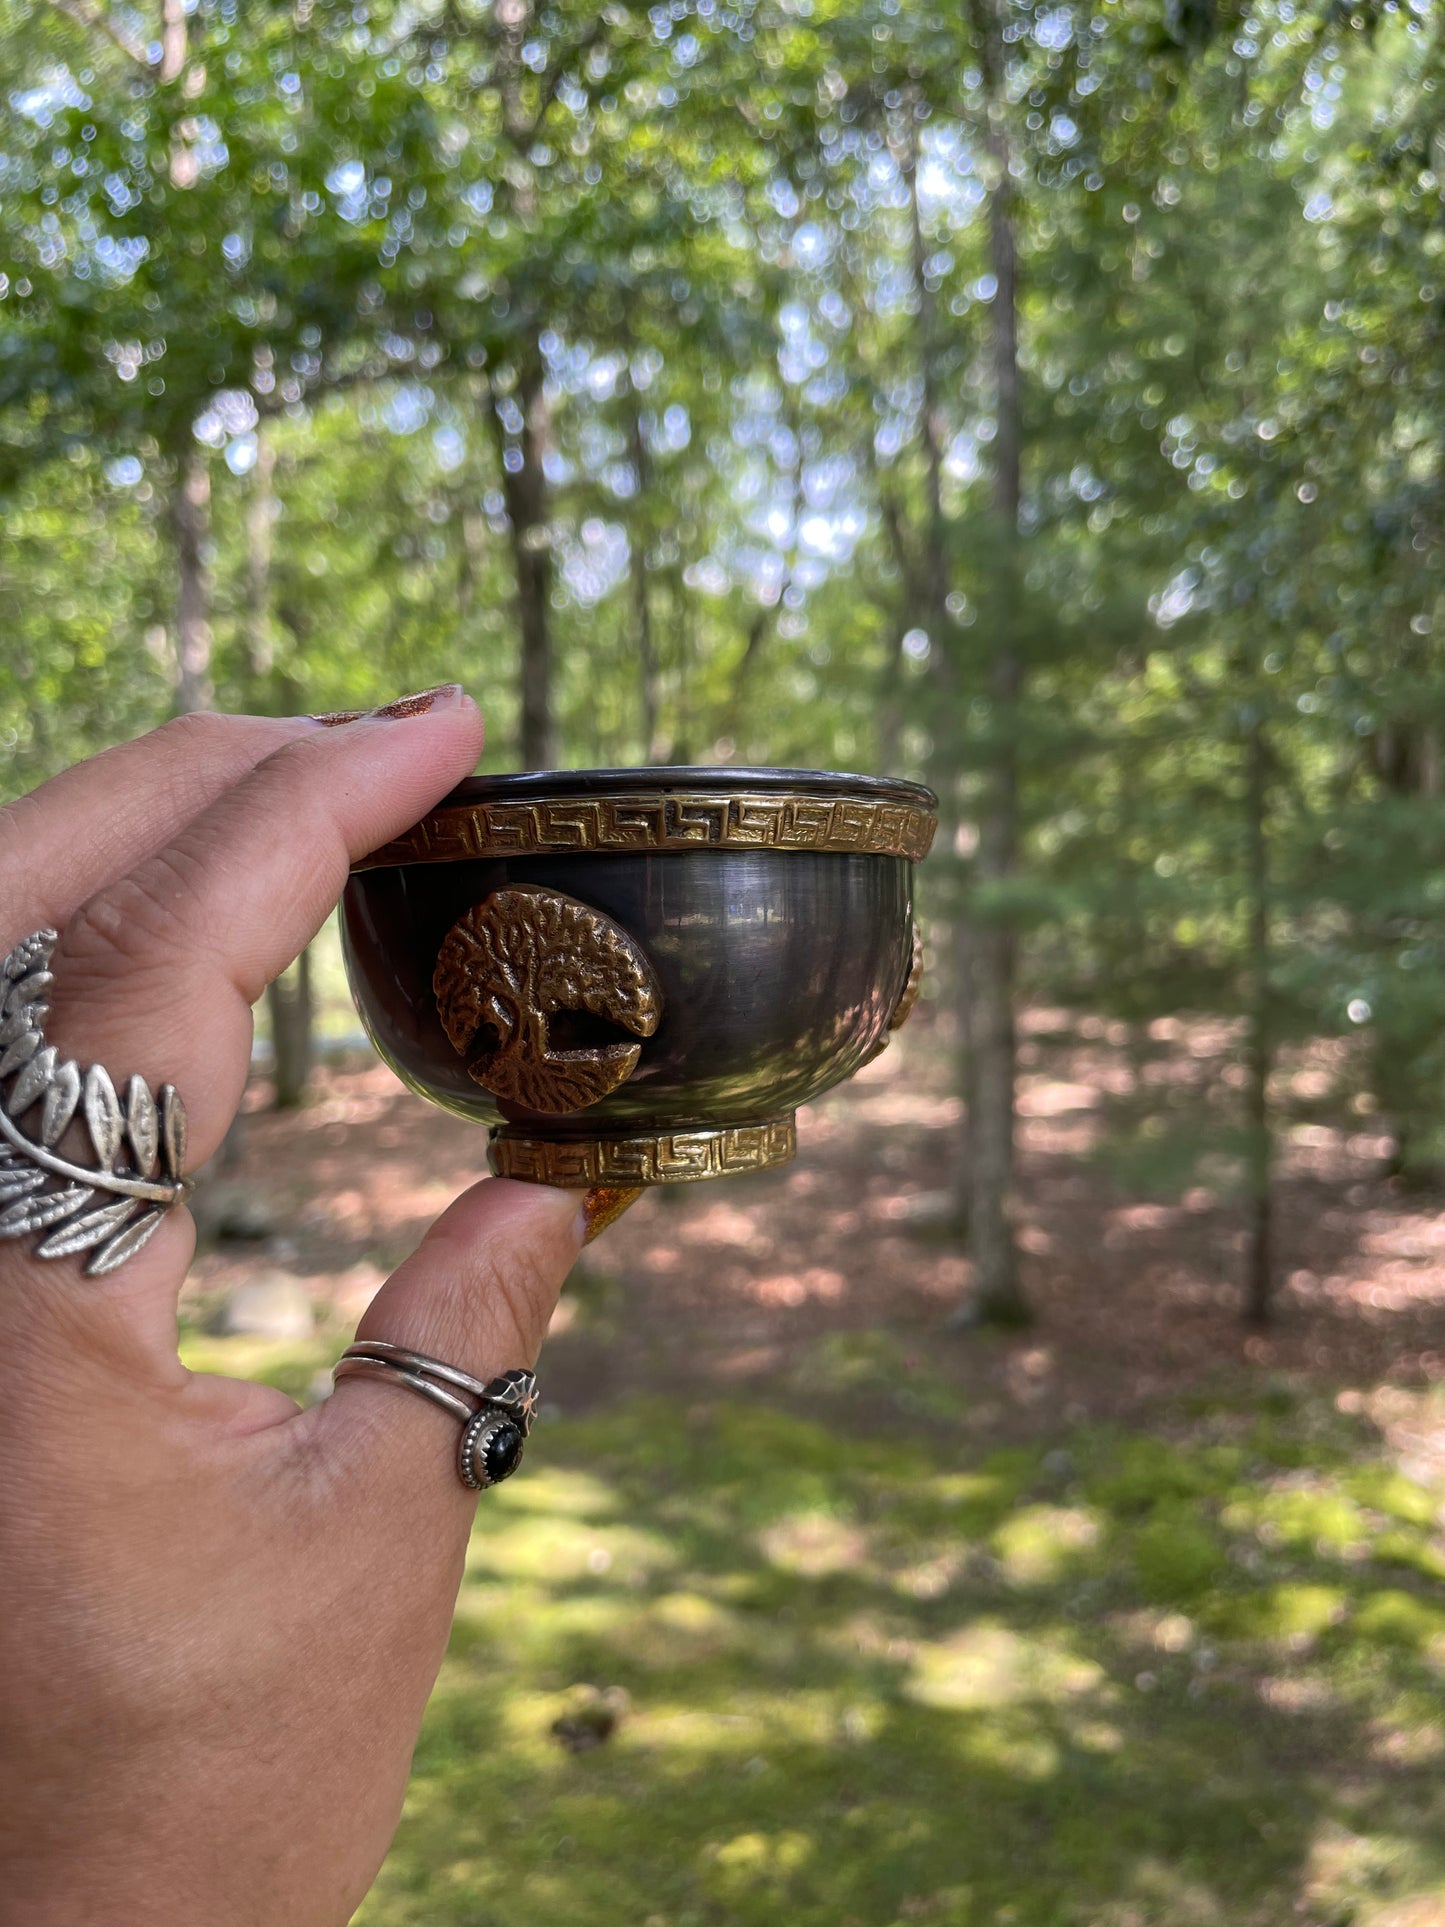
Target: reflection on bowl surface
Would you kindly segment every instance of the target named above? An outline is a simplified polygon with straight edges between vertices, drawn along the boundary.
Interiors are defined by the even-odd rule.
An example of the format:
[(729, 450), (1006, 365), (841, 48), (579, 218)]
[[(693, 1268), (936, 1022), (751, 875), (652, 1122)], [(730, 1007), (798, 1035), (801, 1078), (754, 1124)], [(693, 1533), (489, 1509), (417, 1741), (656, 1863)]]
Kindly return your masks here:
[[(414, 1089), (461, 1114), (551, 1143), (758, 1125), (788, 1118), (797, 1106), (848, 1077), (881, 1045), (912, 968), (912, 862), (932, 833), (933, 797), (916, 786), (810, 772), (710, 770), (586, 772), (472, 780), (439, 805), (416, 831), (357, 867), (343, 899), (342, 927), (352, 991), (379, 1052)], [(478, 911), (488, 904), (545, 908), (552, 945), (568, 930), (609, 947), (599, 972), (622, 969), (636, 984), (621, 1001), (556, 966), (544, 984), (521, 966), (514, 928)], [(478, 981), (463, 1020), (438, 1008), (438, 957), (456, 930), (449, 955), (477, 956)], [(539, 1081), (514, 1073), (528, 1038), (569, 1076)], [(513, 1068), (503, 1077), (487, 1052), (506, 1036)], [(579, 1109), (531, 1109), (556, 1088)], [(570, 1072), (603, 1061), (590, 1085)]]

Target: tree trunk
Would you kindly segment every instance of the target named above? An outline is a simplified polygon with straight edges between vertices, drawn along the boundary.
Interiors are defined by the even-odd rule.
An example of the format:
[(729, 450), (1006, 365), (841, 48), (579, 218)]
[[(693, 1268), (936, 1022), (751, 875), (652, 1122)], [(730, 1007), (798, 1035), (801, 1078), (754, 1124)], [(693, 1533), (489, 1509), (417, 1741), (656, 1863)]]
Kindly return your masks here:
[(1271, 1323), (1273, 1306), (1272, 1201), (1272, 1137), (1268, 1092), (1273, 1060), (1273, 1039), (1270, 1019), (1268, 865), (1267, 857), (1268, 749), (1263, 723), (1255, 721), (1246, 741), (1246, 882), (1249, 913), (1247, 944), (1246, 1119), (1247, 1240), (1245, 1266), (1245, 1319), (1260, 1328)]
[[(1391, 1027), (1377, 1026), (1371, 1049), (1371, 1081), (1393, 1135), (1394, 1147), (1384, 1172), (1408, 1189), (1438, 1189), (1444, 1175), (1433, 1128), (1438, 1115), (1438, 1081), (1431, 1056), (1422, 1057)], [(1382, 784), (1397, 798), (1436, 803), (1441, 795), (1441, 749), (1438, 729), (1428, 716), (1421, 718), (1395, 718), (1378, 729), (1371, 741), (1371, 760)], [(1409, 919), (1401, 914), (1366, 915), (1364, 926), (1372, 947), (1390, 952), (1405, 943)], [(1405, 659), (1422, 681), (1430, 674), (1429, 664), (1411, 652)]]
[(652, 621), (647, 562), (647, 507), (651, 486), (650, 470), (636, 393), (629, 380), (627, 398), (627, 425), (631, 457), (637, 481), (637, 509), (630, 541), (630, 576), (639, 664), (641, 728), (644, 761), (654, 763), (667, 759), (660, 732), (660, 673)]
[(698, 751), (694, 739), (696, 723), (691, 700), (693, 685), (693, 667), (697, 654), (694, 629), (695, 605), (685, 586), (683, 567), (679, 561), (668, 571), (669, 601), (672, 617), (677, 677), (673, 737), (669, 752), (673, 761), (684, 766), (698, 759)]
[(274, 487), (275, 449), (265, 430), (257, 428), (257, 450), (245, 520), (247, 551), (244, 627), (248, 675), (254, 689), (252, 700), (264, 702), (275, 666), (276, 654), (271, 608), (270, 581), (276, 502)]
[(903, 731), (905, 722), (903, 634), (907, 631), (901, 631), (895, 635), (881, 672), (877, 711), (878, 771), (883, 776), (897, 774), (901, 760)]
[(186, 63), (188, 48), (187, 18), (184, 0), (162, 0), (161, 17), (162, 31), (161, 35), (162, 55), (159, 77), (162, 84), (167, 84), (179, 77)]
[[(896, 597), (888, 596), (884, 619), (893, 629), (893, 637), (880, 673), (877, 715), (878, 769), (882, 775), (897, 774), (901, 760), (903, 733), (907, 717), (904, 640), (910, 630), (918, 625), (919, 584), (924, 571), (916, 566), (901, 504), (878, 471), (872, 435), (863, 437), (863, 465), (868, 469), (876, 494), (882, 524), (897, 571), (900, 586)], [(948, 809), (948, 777), (956, 771), (958, 760), (948, 729), (934, 734), (932, 774), (938, 786), (941, 808), (940, 827), (947, 841), (952, 832)], [(931, 635), (930, 669), (941, 690), (942, 716), (955, 717), (957, 708), (951, 703), (952, 667), (942, 660), (955, 639), (951, 633), (937, 638)]]
[(177, 569), (176, 627), (177, 639), (175, 705), (179, 714), (214, 708), (214, 692), (211, 676), (210, 584), (206, 556), (209, 528), (210, 487), (208, 461), (203, 451), (193, 443), (181, 457), (169, 507)]
[(267, 987), (267, 1001), (272, 1033), (274, 1060), (275, 1109), (295, 1109), (303, 1103), (312, 1064), (312, 993), (309, 948), (302, 951), (295, 964)]
[[(545, 323), (533, 313), (533, 325), (521, 331), (515, 360), (516, 384), (513, 397), (521, 418), (520, 433), (511, 441), (496, 406), (503, 400), (493, 386), (492, 397), (514, 568), (520, 640), (520, 755), (524, 769), (555, 768), (558, 756), (553, 714), (550, 603), (553, 569), (543, 455), (548, 437), (545, 373), (538, 341)], [(540, 118), (530, 99), (525, 55), (535, 16), (530, 0), (500, 0), (493, 10), (494, 83), (500, 94), (503, 130), (512, 151), (511, 165), (499, 169), (499, 183), (517, 221), (525, 231), (535, 229), (539, 202), (531, 152), (540, 132)], [(528, 312), (519, 305), (518, 320)]]
[(1021, 498), (1022, 434), (1017, 328), (1017, 252), (1009, 143), (1002, 121), (1003, 103), (994, 91), (987, 146), (996, 172), (989, 203), (990, 249), (997, 288), (990, 311), (997, 425), (993, 493), (1000, 548), (993, 605), (994, 637), (988, 676), (992, 726), (979, 824), (974, 876), (987, 903), (968, 934), (968, 1121), (969, 1233), (976, 1314), (986, 1321), (1020, 1324), (1031, 1315), (1017, 1277), (1015, 1167), (1016, 1036), (1014, 1011), (1016, 944), (1007, 907), (998, 901), (1017, 872), (1019, 835), (1018, 711), (1024, 672), (1016, 636), (1019, 596), (1018, 522)]
[(631, 583), (639, 660), (641, 742), (644, 762), (650, 764), (666, 760), (660, 737), (660, 680), (650, 610), (645, 553), (639, 539), (633, 546), (630, 561)]
[(744, 647), (734, 672), (725, 712), (724, 736), (734, 744), (734, 750), (745, 729), (748, 705), (748, 693), (777, 609), (781, 603), (772, 606), (758, 605), (749, 623)]
[(520, 753), (524, 769), (554, 769), (558, 758), (553, 710), (550, 605), (553, 572), (543, 455), (547, 431), (544, 375), (539, 352), (529, 343), (521, 358), (514, 397), (521, 416), (521, 432), (515, 441), (509, 439), (494, 401), (493, 417), (496, 427), (515, 578), (520, 639)]
[[(245, 520), (247, 544), (244, 617), (247, 674), (252, 705), (265, 713), (276, 707), (276, 651), (271, 599), (271, 560), (276, 511), (274, 446), (264, 432), (258, 432), (257, 455)], [(266, 995), (272, 1035), (274, 1062), (274, 1104), (277, 1109), (296, 1109), (304, 1102), (313, 1059), (310, 951), (305, 949), (287, 972), (268, 986)]]
[(463, 505), (459, 509), (460, 541), (458, 547), (457, 586), (457, 610), (460, 627), (464, 633), (477, 604), (479, 586), (484, 578), (486, 555), (486, 525), (482, 515)]
[(937, 303), (924, 272), (928, 251), (917, 190), (918, 132), (915, 124), (901, 162), (908, 190), (912, 271), (917, 298), (922, 396), (920, 427), (924, 449), (927, 514), (922, 550), (926, 624), (937, 663), (943, 663), (944, 630), (947, 624), (948, 562), (942, 493), (943, 449), (946, 426), (942, 412), (938, 363)]
[[(212, 710), (216, 704), (211, 672), (212, 633), (209, 621), (211, 584), (206, 554), (210, 529), (210, 489), (208, 460), (203, 450), (192, 441), (178, 458), (169, 511), (177, 573), (176, 606), (177, 633), (175, 707), (178, 714)], [(246, 1129), (243, 1112), (237, 1111), (217, 1156), (221, 1170), (237, 1169), (243, 1160)]]

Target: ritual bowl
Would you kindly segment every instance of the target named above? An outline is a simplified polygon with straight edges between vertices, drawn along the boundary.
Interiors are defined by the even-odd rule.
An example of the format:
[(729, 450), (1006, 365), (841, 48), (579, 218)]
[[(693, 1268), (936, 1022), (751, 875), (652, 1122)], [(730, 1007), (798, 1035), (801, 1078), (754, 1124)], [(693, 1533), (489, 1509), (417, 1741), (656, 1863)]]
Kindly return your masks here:
[(356, 864), (341, 903), (347, 973), (363, 1021), (379, 1053), (408, 1085), (438, 1104), (490, 1126), (490, 1161), (497, 1174), (571, 1187), (629, 1187), (757, 1171), (794, 1155), (796, 1107), (846, 1079), (880, 1050), (916, 996), (920, 960), (912, 907), (913, 864), (926, 854), (936, 825), (936, 800), (926, 788), (900, 781), (787, 769), (649, 768), (483, 777), (466, 780), (409, 832)]

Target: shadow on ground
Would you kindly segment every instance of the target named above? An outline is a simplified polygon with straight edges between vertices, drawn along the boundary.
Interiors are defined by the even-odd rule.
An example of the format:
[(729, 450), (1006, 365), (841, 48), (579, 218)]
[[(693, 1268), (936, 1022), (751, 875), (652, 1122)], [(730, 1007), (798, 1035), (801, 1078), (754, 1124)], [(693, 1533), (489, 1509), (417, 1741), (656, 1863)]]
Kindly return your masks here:
[[(694, 1927), (720, 1922), (869, 1927), (912, 1921), (1106, 1927), (1383, 1920), (1386, 1903), (1434, 1894), (1445, 1920), (1445, 1796), (1439, 1702), (1445, 1647), (1436, 1495), (1361, 1452), (1361, 1436), (1329, 1410), (1200, 1413), (1185, 1444), (1085, 1430), (1064, 1449), (1017, 1449), (966, 1461), (904, 1439), (856, 1438), (761, 1407), (634, 1405), (606, 1417), (542, 1430), (534, 1470), (481, 1512), (450, 1658), (429, 1717), (404, 1826), (365, 1923), (481, 1927), (520, 1911), (553, 1927)], [(633, 1708), (606, 1744), (573, 1757), (549, 1730), (581, 1682), (626, 1690)]]
[[(927, 1437), (883, 1393), (896, 1361), (881, 1337), (851, 1351), (862, 1424), (828, 1426), (755, 1401), (638, 1401), (538, 1426), (524, 1472), (481, 1504), (449, 1657), (429, 1712), (396, 1848), (358, 1920), (366, 1927), (501, 1927), (523, 1917), (558, 1927), (896, 1927), (922, 1920), (962, 1927), (1436, 1927), (1445, 1920), (1445, 1612), (1439, 1487), (1403, 1475), (1371, 1424), (1319, 1396), (1263, 1387), (1251, 1401), (1200, 1394), (1171, 1414), (1170, 1437), (1086, 1424), (1045, 1442), (991, 1450), (928, 1426), (929, 1373), (909, 1379)], [(580, 1753), (559, 1742), (553, 1725), (603, 1693), (626, 1709), (608, 1738)], [(248, 1356), (250, 1369), (294, 1387), (315, 1359), (279, 1348)]]
[[(549, 1390), (570, 1411), (668, 1385), (686, 1396), (796, 1393), (795, 1374), (825, 1338), (890, 1329), (908, 1352), (950, 1371), (960, 1408), (980, 1435), (1027, 1435), (1062, 1422), (1147, 1415), (1209, 1374), (1283, 1373), (1329, 1386), (1438, 1382), (1445, 1352), (1445, 1221), (1438, 1199), (1400, 1195), (1384, 1176), (1383, 1140), (1324, 1096), (1328, 1069), (1303, 1061), (1288, 1074), (1300, 1095), (1283, 1099), (1277, 1221), (1279, 1324), (1269, 1335), (1246, 1332), (1238, 1315), (1243, 1212), (1228, 1155), (1233, 1064), (1227, 1026), (1177, 1026), (1166, 1038), (1110, 1042), (1115, 1026), (1034, 1012), (1020, 1082), (1023, 1277), (1038, 1318), (1030, 1331), (981, 1341), (943, 1329), (968, 1292), (969, 1270), (959, 1237), (944, 1215), (961, 1129), (946, 1053), (926, 1020), (853, 1081), (801, 1115), (799, 1160), (785, 1171), (650, 1193), (583, 1258), (548, 1349)], [(483, 1174), (484, 1133), (419, 1101), (375, 1064), (323, 1073), (315, 1102), (299, 1114), (251, 1116), (246, 1156), (232, 1181), (278, 1233), (273, 1247), (207, 1249), (195, 1270), (202, 1316), (260, 1268), (280, 1263), (314, 1302), (349, 1322), (455, 1193)]]
[[(937, 1209), (957, 1151), (958, 1109), (926, 1031), (804, 1116), (800, 1161), (785, 1172), (647, 1197), (593, 1249), (567, 1289), (544, 1361), (549, 1410), (521, 1475), (481, 1504), (450, 1654), (426, 1720), (403, 1824), (360, 1927), (906, 1927), (1445, 1927), (1445, 1393), (1440, 1390), (1445, 1228), (1432, 1204), (1393, 1193), (1374, 1137), (1328, 1109), (1326, 1068), (1300, 1061), (1280, 1177), (1281, 1324), (1268, 1338), (1240, 1330), (1234, 1277), (1241, 1220), (1226, 1160), (1228, 1039), (1193, 1027), (1142, 1044), (1083, 1025), (1025, 1043), (1022, 1240), (1037, 1323), (1025, 1334), (946, 1331), (968, 1267)], [(186, 1356), (314, 1396), (362, 1305), (447, 1199), (479, 1173), (479, 1134), (423, 1106), (375, 1069), (331, 1073), (299, 1118), (256, 1117), (243, 1175), (279, 1228), (272, 1246), (202, 1256)], [(239, 1283), (278, 1264), (319, 1320), (314, 1339), (216, 1338), (202, 1329)]]

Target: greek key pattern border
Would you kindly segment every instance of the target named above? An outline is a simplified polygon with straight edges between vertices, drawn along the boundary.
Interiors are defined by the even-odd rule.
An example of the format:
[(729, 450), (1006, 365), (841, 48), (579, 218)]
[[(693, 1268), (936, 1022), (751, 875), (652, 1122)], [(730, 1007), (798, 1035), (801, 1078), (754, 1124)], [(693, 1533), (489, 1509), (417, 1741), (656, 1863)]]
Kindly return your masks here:
[(460, 804), (437, 808), (410, 831), (356, 863), (355, 869), (535, 854), (588, 852), (611, 853), (741, 849), (896, 856), (920, 861), (927, 855), (937, 825), (934, 812), (916, 805), (853, 796), (679, 791), (598, 797)]
[(610, 1138), (558, 1140), (515, 1134), (505, 1127), (493, 1130), (488, 1157), (495, 1175), (571, 1188), (638, 1186), (709, 1179), (765, 1169), (788, 1162), (796, 1154), (796, 1128), (793, 1116), (756, 1125)]

